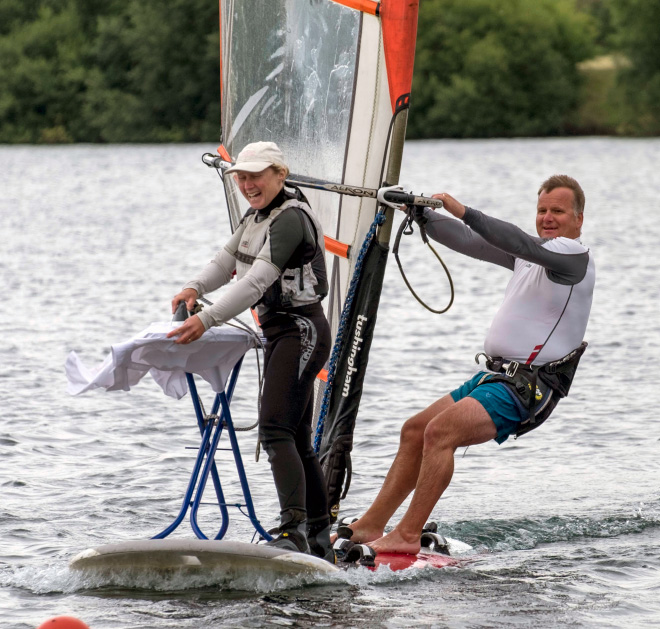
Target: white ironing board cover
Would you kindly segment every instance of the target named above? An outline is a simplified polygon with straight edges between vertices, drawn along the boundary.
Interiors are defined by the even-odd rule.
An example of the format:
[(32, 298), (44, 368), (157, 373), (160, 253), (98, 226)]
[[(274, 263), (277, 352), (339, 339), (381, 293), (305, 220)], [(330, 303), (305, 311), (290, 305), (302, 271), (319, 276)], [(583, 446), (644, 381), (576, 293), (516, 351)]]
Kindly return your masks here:
[(188, 390), (185, 372), (197, 374), (209, 383), (216, 393), (222, 392), (233, 368), (240, 358), (250, 349), (256, 347), (256, 339), (246, 331), (231, 327), (214, 327), (207, 330), (201, 338), (189, 344), (178, 345), (171, 339), (166, 339), (166, 334), (181, 323), (155, 322), (128, 341), (111, 346), (111, 352), (97, 368), (87, 368), (74, 351), (70, 352), (64, 365), (68, 381), (67, 392), (74, 396), (96, 388), (103, 388), (107, 391), (123, 390), (127, 391), (149, 373), (167, 395), (180, 400)]

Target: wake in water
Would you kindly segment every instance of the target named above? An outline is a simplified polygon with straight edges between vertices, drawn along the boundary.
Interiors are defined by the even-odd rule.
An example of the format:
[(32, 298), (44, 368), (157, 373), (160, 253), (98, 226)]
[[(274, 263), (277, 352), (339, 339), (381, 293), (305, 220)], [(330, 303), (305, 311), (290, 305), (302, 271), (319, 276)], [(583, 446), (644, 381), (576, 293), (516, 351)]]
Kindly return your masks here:
[(277, 574), (262, 570), (248, 568), (228, 571), (220, 567), (198, 571), (187, 569), (174, 569), (166, 571), (150, 571), (129, 569), (111, 570), (95, 573), (72, 570), (65, 564), (56, 565), (19, 567), (8, 571), (0, 577), (1, 587), (18, 587), (37, 594), (68, 593), (105, 589), (124, 590), (139, 590), (159, 592), (181, 592), (211, 588), (215, 591), (244, 592), (259, 594), (278, 592), (312, 586), (341, 585), (364, 586), (416, 579), (427, 579), (432, 572), (441, 572), (434, 568), (410, 569), (394, 572), (386, 566), (379, 566), (377, 570), (371, 571), (364, 567), (357, 567), (328, 574), (300, 574), (293, 576)]
[(533, 559), (517, 552), (533, 549), (541, 545), (548, 545), (547, 552), (552, 552), (553, 546), (567, 542), (616, 539), (616, 545), (634, 542), (636, 536), (656, 532), (660, 527), (660, 514), (657, 504), (641, 505), (628, 513), (606, 514), (599, 517), (561, 516), (499, 520), (490, 519), (445, 523), (441, 526), (443, 533), (447, 534), (451, 555), (459, 559), (458, 566), (439, 571), (432, 569), (410, 569), (394, 572), (384, 565), (373, 571), (357, 567), (331, 574), (283, 576), (256, 569), (227, 570), (220, 567), (197, 572), (189, 568), (160, 571), (125, 569), (93, 573), (71, 570), (67, 562), (7, 568), (0, 577), (1, 587), (18, 587), (37, 594), (64, 593), (102, 589), (149, 590), (159, 592), (183, 591), (212, 588), (216, 591), (240, 591), (261, 594), (292, 590), (311, 585), (320, 586), (334, 584), (362, 586), (432, 578), (442, 580), (442, 573), (474, 569), (475, 561), (480, 570), (485, 567), (483, 561), (496, 560), (498, 555), (507, 556), (514, 552), (518, 561), (524, 562)]
[(626, 512), (596, 516), (556, 516), (536, 519), (527, 517), (519, 519), (496, 520), (492, 519), (467, 521), (441, 525), (443, 532), (464, 541), (474, 547), (477, 552), (502, 552), (535, 548), (539, 545), (590, 538), (610, 538), (625, 535), (632, 535), (660, 528), (660, 511), (658, 502), (647, 505), (639, 505)]

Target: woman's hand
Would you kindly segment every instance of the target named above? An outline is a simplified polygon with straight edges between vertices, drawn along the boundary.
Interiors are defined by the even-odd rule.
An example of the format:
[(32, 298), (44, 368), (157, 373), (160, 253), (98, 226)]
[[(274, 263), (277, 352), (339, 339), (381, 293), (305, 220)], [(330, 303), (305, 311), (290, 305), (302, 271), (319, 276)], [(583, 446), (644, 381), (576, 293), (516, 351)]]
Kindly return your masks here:
[(174, 342), (177, 344), (187, 344), (200, 338), (206, 330), (198, 315), (195, 315), (185, 320), (185, 321), (181, 326), (171, 331), (167, 334), (167, 338), (177, 337)]
[(190, 288), (186, 288), (178, 294), (173, 298), (171, 303), (172, 307), (172, 314), (175, 313), (178, 306), (181, 301), (185, 301), (186, 305), (188, 311), (193, 311), (198, 295), (197, 290)]
[(432, 195), (432, 198), (440, 199), (443, 203), (444, 209), (457, 218), (462, 219), (465, 213), (465, 206), (459, 202), (450, 195), (446, 193), (441, 193)]

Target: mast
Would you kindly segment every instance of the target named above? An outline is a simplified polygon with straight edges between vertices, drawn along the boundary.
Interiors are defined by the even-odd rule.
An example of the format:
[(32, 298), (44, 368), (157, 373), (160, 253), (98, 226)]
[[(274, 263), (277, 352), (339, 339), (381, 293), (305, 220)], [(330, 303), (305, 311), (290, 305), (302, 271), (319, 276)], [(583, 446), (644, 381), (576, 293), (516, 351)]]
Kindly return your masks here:
[[(369, 352), (375, 329), (379, 301), (388, 253), (394, 213), (394, 208), (382, 206), (379, 213), (380, 223), (372, 240), (360, 254), (360, 267), (348, 297), (350, 304), (345, 306), (337, 339), (331, 360), (328, 383), (319, 417), (315, 443), (326, 478), (332, 520), (337, 519), (341, 501), (349, 490), (352, 470), (351, 457), (354, 430), (366, 372)], [(404, 146), (412, 79), (417, 24), (418, 0), (390, 0), (379, 4), (374, 14), (380, 19), (382, 54), (379, 61), (384, 57), (388, 92), (391, 109), (391, 119), (384, 151), (380, 185), (398, 184)], [(344, 5), (356, 4), (365, 5), (362, 1), (340, 0)]]

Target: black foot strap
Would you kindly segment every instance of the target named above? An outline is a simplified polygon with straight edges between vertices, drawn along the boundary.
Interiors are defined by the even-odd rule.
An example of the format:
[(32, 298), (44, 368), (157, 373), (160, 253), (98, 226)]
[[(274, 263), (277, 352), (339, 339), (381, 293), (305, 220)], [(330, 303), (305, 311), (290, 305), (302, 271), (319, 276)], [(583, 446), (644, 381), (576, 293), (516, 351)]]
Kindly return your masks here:
[(337, 533), (338, 539), (343, 539), (350, 540), (354, 533), (352, 529), (348, 526), (344, 525), (340, 525), (337, 529)]
[(333, 546), (338, 562), (348, 564), (359, 566), (374, 567), (377, 554), (375, 550), (365, 544), (356, 544), (347, 539), (338, 538), (335, 542)]
[(436, 522), (430, 522), (425, 525), (420, 538), (421, 547), (436, 552), (447, 555), (450, 555), (448, 543), (446, 539), (442, 535), (437, 532), (438, 528)]

